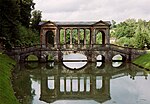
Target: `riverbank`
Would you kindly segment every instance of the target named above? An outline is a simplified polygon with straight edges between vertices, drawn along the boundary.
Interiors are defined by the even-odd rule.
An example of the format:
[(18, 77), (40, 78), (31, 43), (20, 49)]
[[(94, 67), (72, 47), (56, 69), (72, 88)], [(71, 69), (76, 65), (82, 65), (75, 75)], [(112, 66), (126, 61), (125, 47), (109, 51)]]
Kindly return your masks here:
[(8, 55), (2, 54), (0, 52), (0, 104), (19, 104), (19, 103), (16, 98), (14, 94), (14, 93), (11, 82), (11, 74), (12, 70), (16, 63), (16, 62), (7, 56)]
[(150, 71), (150, 52), (148, 53), (143, 55), (139, 57), (135, 60), (132, 62), (135, 64), (146, 69), (149, 69)]

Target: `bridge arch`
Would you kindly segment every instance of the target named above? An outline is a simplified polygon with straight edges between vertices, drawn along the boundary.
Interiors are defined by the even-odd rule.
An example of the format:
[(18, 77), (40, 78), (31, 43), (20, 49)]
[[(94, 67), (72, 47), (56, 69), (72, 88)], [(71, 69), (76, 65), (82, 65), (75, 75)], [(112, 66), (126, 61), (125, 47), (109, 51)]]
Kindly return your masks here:
[(21, 60), (24, 61), (29, 61), (27, 60), (30, 55), (32, 55), (36, 57), (38, 58), (36, 59), (39, 59), (34, 61), (39, 61), (41, 57), (39, 53), (40, 52), (32, 52), (28, 53), (21, 55)]
[(111, 58), (112, 61), (120, 61), (125, 62), (126, 60), (126, 55), (125, 54), (117, 53), (115, 54), (113, 54)]

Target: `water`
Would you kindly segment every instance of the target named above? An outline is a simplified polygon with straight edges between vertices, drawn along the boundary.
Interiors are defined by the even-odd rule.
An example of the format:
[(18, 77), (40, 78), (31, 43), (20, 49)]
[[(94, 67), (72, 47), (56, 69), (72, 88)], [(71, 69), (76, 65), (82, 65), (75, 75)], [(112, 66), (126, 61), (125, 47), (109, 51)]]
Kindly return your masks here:
[[(135, 65), (115, 62), (114, 64), (110, 63), (111, 64), (101, 63), (88, 63), (87, 66), (82, 69), (78, 70), (70, 70), (66, 68), (63, 64), (59, 63), (55, 63), (39, 64), (37, 63), (19, 64), (14, 73), (13, 86), (17, 97), (22, 104), (78, 104), (116, 104), (150, 104), (150, 81), (149, 72), (142, 69), (136, 66)], [(121, 64), (120, 66), (117, 64)]]

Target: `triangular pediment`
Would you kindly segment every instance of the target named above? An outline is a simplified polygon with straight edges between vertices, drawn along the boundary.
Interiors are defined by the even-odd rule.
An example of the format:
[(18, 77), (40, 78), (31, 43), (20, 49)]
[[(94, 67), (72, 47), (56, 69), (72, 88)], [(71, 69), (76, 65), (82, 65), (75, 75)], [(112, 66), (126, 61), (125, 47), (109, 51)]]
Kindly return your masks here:
[(41, 26), (48, 26), (53, 27), (57, 25), (53, 22), (49, 21), (41, 23)]
[(111, 25), (109, 21), (103, 21), (101, 20), (93, 24), (95, 26), (110, 26)]

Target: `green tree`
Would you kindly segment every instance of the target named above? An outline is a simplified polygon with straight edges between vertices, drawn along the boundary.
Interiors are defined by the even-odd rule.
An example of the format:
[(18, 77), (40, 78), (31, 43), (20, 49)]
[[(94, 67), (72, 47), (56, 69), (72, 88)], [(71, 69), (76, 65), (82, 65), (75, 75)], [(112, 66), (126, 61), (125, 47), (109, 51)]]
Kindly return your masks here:
[(6, 44), (6, 48), (11, 48), (11, 44), (15, 44), (17, 39), (18, 39), (19, 36), (17, 27), (19, 24), (19, 23), (18, 19), (20, 15), (19, 14), (19, 6), (17, 5), (17, 1), (15, 0), (1, 0), (0, 3), (0, 15), (1, 13), (0, 20), (0, 24), (1, 24), (0, 28), (1, 28), (0, 32), (0, 36), (5, 37), (7, 41), (6, 40), (5, 46)]
[(32, 12), (31, 24), (31, 28), (34, 29), (38, 30), (39, 32), (39, 25), (38, 25), (40, 21), (41, 23), (42, 14), (40, 13), (43, 13), (39, 10), (36, 10)]
[(24, 26), (28, 28), (30, 24), (31, 14), (31, 12), (34, 8), (35, 3), (33, 3), (33, 0), (18, 0), (18, 4), (20, 8), (20, 21), (22, 24)]

